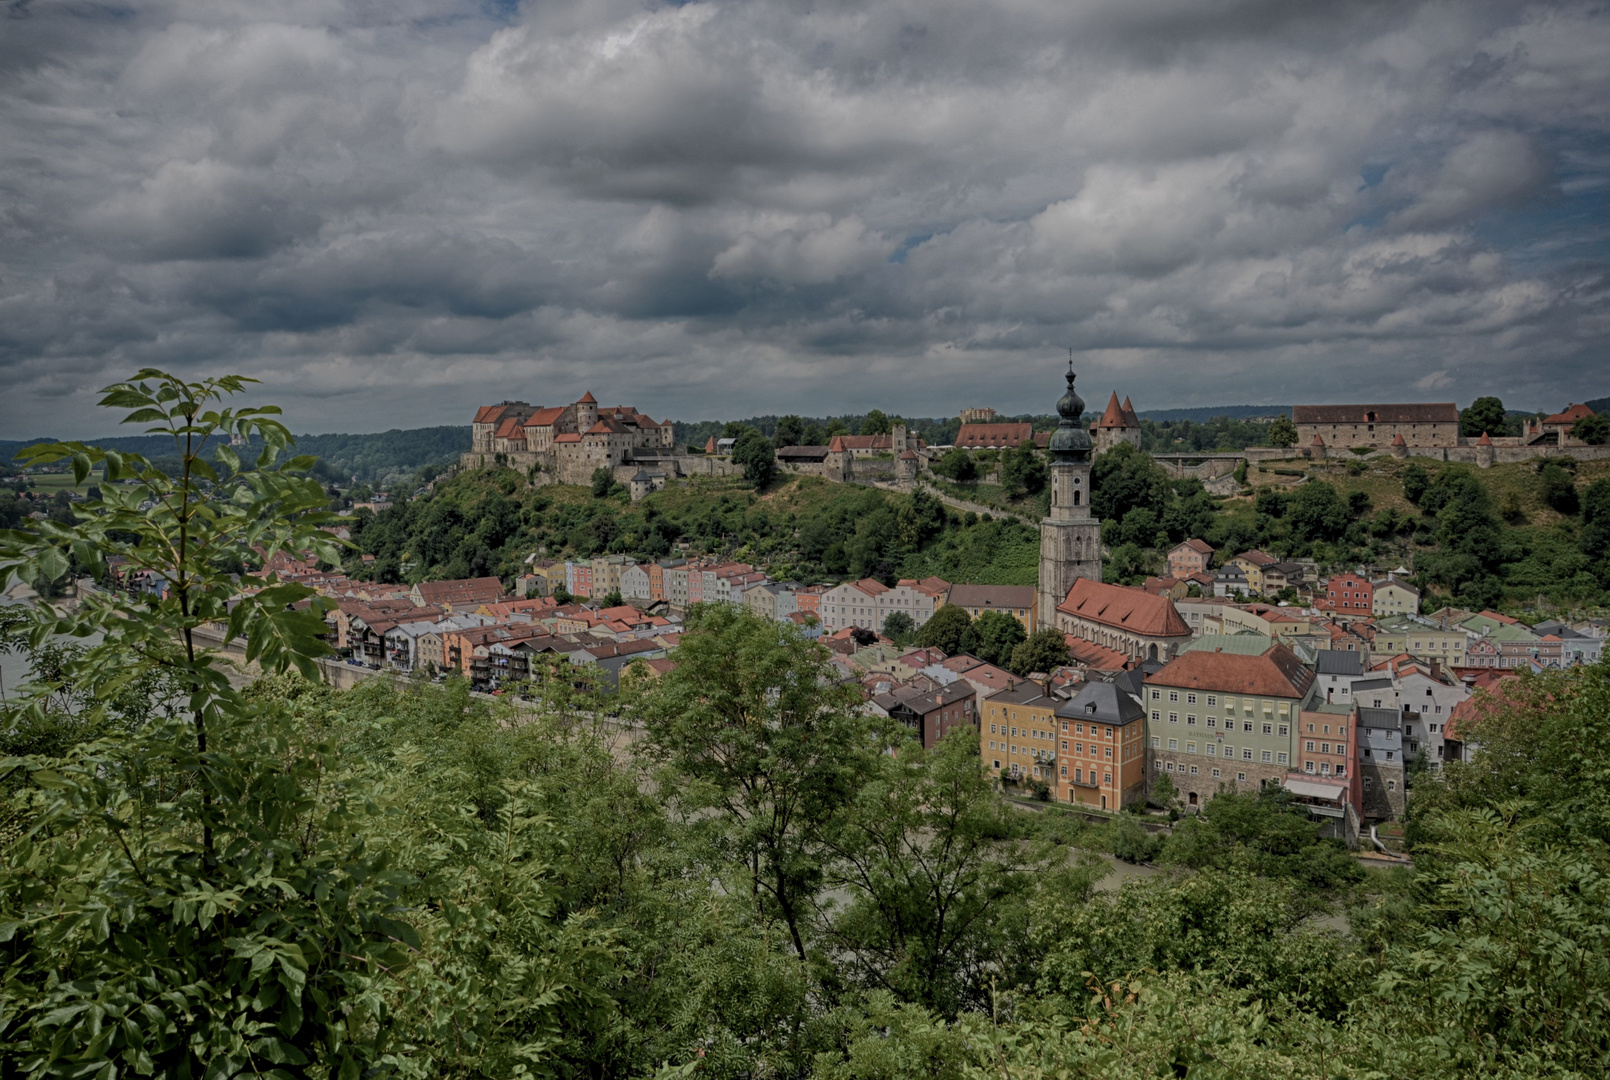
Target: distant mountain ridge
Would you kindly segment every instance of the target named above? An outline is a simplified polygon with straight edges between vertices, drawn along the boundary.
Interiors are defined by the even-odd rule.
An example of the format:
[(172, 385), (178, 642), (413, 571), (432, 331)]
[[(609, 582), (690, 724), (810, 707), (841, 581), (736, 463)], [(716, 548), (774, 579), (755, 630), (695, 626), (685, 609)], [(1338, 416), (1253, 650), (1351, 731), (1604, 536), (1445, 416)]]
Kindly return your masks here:
[[(415, 429), (395, 429), (381, 433), (296, 435), (296, 452), (319, 457), (329, 475), (343, 479), (354, 477), (360, 482), (376, 485), (400, 483), (409, 478), (422, 466), (448, 464), (471, 447), (471, 428), (467, 425), (448, 425)], [(157, 435), (119, 435), (81, 441), (116, 451), (138, 453), (150, 459), (172, 457), (176, 453), (171, 439)], [(9, 461), (26, 446), (54, 441), (46, 437), (27, 440), (0, 440), (0, 460)]]

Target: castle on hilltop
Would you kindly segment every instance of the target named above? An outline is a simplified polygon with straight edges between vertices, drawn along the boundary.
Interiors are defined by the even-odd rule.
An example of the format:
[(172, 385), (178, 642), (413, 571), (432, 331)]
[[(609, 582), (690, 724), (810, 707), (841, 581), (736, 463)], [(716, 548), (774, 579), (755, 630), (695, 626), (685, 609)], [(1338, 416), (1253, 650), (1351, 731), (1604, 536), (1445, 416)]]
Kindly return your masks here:
[(671, 421), (659, 422), (629, 406), (600, 407), (591, 393), (567, 406), (538, 408), (520, 400), (479, 407), (472, 423), (472, 449), (461, 456), (461, 465), (471, 468), (499, 464), (545, 472), (556, 482), (585, 485), (600, 466), (616, 471), (631, 465), (663, 465), (673, 469), (676, 452)]

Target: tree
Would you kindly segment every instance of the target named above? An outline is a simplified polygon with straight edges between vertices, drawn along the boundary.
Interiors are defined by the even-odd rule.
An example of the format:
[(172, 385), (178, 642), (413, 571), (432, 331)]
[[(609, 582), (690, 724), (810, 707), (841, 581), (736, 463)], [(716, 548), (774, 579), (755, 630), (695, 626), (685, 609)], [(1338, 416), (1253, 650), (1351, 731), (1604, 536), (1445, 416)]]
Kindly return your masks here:
[(857, 792), (831, 844), (835, 856), (828, 884), (849, 894), (849, 904), (829, 923), (829, 936), (848, 960), (854, 981), (951, 1017), (965, 1008), (987, 1007), (992, 980), (1019, 964), (1013, 954), (1022, 947), (1019, 903), (1032, 891), (1036, 878), (1067, 858), (1031, 841), (1026, 817), (1000, 800), (979, 766), (977, 733), (965, 728), (948, 734), (931, 752), (911, 742), (877, 762), (877, 770)]
[(1412, 504), (1418, 506), (1430, 485), (1430, 478), (1426, 470), (1419, 463), (1410, 462), (1401, 471), (1400, 478), (1406, 500)]
[(1610, 437), (1610, 418), (1597, 412), (1574, 422), (1570, 435), (1590, 445), (1603, 445)]
[(576, 599), (574, 595), (569, 591), (567, 587), (561, 584), (554, 587), (551, 594), (556, 603), (560, 605), (567, 605), (573, 603)]
[(773, 442), (751, 427), (739, 437), (732, 450), (732, 460), (742, 466), (745, 480), (761, 490), (769, 486), (777, 475), (777, 466)]
[(1310, 480), (1298, 489), (1285, 516), (1295, 537), (1308, 542), (1321, 541), (1333, 541), (1341, 537), (1353, 519), (1353, 512), (1331, 484), (1320, 480)]
[(1501, 400), (1494, 396), (1479, 397), (1468, 407), (1460, 412), (1460, 434), (1467, 438), (1478, 438), (1483, 434), (1504, 435), (1507, 425), (1507, 412)]
[(867, 413), (860, 426), (860, 435), (882, 435), (891, 433), (892, 421), (882, 410), (872, 409)]
[(1289, 415), (1282, 413), (1269, 424), (1267, 437), (1268, 445), (1275, 447), (1287, 448), (1294, 446), (1298, 440), (1298, 434), (1295, 424)]
[(1580, 538), (1581, 550), (1590, 557), (1596, 559), (1610, 553), (1610, 478), (1600, 478), (1589, 485), (1582, 498), (1582, 511), (1583, 527)]
[(624, 604), (624, 600), (619, 589), (614, 589), (607, 593), (602, 599), (600, 603), (601, 607), (607, 608), (620, 606)]
[(1580, 506), (1573, 477), (1555, 461), (1546, 461), (1538, 471), (1539, 483), (1539, 495), (1544, 504), (1560, 513), (1569, 515), (1576, 513)]
[(591, 491), (594, 498), (606, 498), (611, 494), (616, 486), (612, 470), (607, 466), (598, 466), (591, 475)]
[(961, 651), (963, 637), (971, 626), (972, 619), (966, 610), (956, 605), (947, 604), (940, 607), (924, 624), (918, 631), (914, 642), (917, 646), (936, 648), (950, 656)]
[(932, 464), (932, 471), (960, 483), (969, 483), (975, 480), (978, 472), (976, 463), (971, 453), (960, 447), (953, 447)]
[(1015, 674), (1025, 677), (1034, 672), (1049, 673), (1068, 663), (1070, 655), (1065, 635), (1061, 631), (1048, 627), (1036, 631), (1023, 642), (1014, 647), (1006, 667)]
[(822, 885), (826, 852), (823, 839), (878, 757), (878, 747), (859, 714), (859, 692), (835, 679), (824, 646), (806, 640), (792, 624), (780, 624), (729, 605), (700, 605), (690, 611), (674, 669), (657, 681), (643, 705), (644, 724), (655, 756), (664, 763), (686, 819), (716, 833), (715, 841), (744, 870), (743, 889), (762, 918), (781, 920), (800, 960), (807, 957), (806, 936), (813, 906)]
[(805, 434), (805, 424), (801, 417), (791, 414), (779, 418), (774, 433), (773, 441), (776, 447), (780, 448), (801, 445)]
[(1014, 649), (1026, 640), (1027, 635), (1023, 624), (1013, 616), (1005, 612), (992, 610), (981, 613), (963, 634), (960, 645), (961, 651), (969, 653), (988, 663), (1004, 666), (1009, 663)]
[(915, 622), (909, 614), (901, 611), (891, 612), (885, 619), (882, 628), (882, 634), (899, 646), (903, 647), (911, 642), (916, 630)]
[(1026, 494), (1033, 495), (1043, 490), (1049, 477), (1049, 469), (1046, 459), (1038, 450), (1032, 440), (1025, 440), (1006, 456), (1001, 472), (1003, 485), (1010, 498)]
[(1121, 443), (1094, 459), (1091, 471), (1091, 504), (1093, 515), (1104, 521), (1122, 521), (1132, 509), (1144, 508), (1161, 517), (1167, 510), (1171, 489), (1167, 475), (1150, 456), (1141, 452), (1128, 443)]
[[(94, 592), (71, 614), (41, 606), (30, 614), (36, 641), (51, 633), (102, 637), (67, 664), (66, 676), (91, 692), (87, 718), (102, 716), (120, 685), (155, 672), (170, 680), (183, 709), (54, 758), (14, 758), (6, 770), (29, 785), (7, 809), (21, 830), (0, 864), (0, 923), (7, 939), (7, 1023), (0, 1054), (42, 1072), (154, 1072), (167, 1076), (281, 1071), (284, 1066), (355, 1075), (379, 1061), (387, 1042), (386, 1025), (350, 1025), (357, 1010), (376, 1008), (387, 979), (404, 977), (420, 938), (397, 914), (398, 879), (385, 852), (370, 846), (374, 825), (363, 808), (324, 794), (335, 750), (294, 738), (281, 712), (251, 705), (203, 643), (204, 629), (216, 626), (268, 672), (296, 670), (315, 680), (324, 645), (323, 604), (310, 589), (256, 573), (237, 581), (218, 564), (313, 551), (321, 561), (339, 562), (338, 541), (321, 527), (331, 520), (309, 458), (282, 459), (292, 440), (271, 407), (227, 406), (252, 380), (231, 376), (193, 382), (149, 368), (103, 392), (102, 405), (171, 438), (177, 463), (165, 473), (140, 456), (72, 442), (37, 445), (22, 452), (30, 462), (69, 461), (79, 482), (97, 464), (106, 470), (102, 499), (85, 501), (76, 520), (0, 539), (0, 586), (14, 576), (59, 579), (74, 561), (99, 577), (109, 556), (165, 578), (167, 594), (134, 599)], [(228, 441), (254, 439), (265, 448), (254, 465), (243, 462)], [(24, 710), (40, 719), (51, 706), (49, 693), (32, 696)]]

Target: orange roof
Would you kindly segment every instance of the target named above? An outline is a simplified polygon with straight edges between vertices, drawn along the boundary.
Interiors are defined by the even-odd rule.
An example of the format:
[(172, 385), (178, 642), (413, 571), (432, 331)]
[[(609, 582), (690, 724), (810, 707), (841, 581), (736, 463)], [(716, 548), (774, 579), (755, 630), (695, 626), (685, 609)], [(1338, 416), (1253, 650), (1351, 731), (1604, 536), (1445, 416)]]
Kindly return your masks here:
[(626, 428), (616, 420), (604, 418), (597, 421), (585, 434), (591, 435), (596, 434), (618, 434), (626, 432)]
[(473, 423), (495, 423), (503, 409), (502, 405), (480, 406), (475, 415)]
[(1259, 656), (1201, 650), (1186, 652), (1146, 679), (1147, 683), (1211, 690), (1223, 693), (1249, 694), (1272, 697), (1303, 698), (1316, 677), (1285, 645), (1275, 645)]
[(1546, 417), (1544, 422), (1550, 424), (1571, 424), (1588, 416), (1594, 415), (1593, 410), (1584, 404), (1571, 404), (1565, 411)]
[(1002, 422), (998, 423), (970, 423), (962, 425), (955, 440), (955, 446), (966, 448), (1014, 448), (1024, 442), (1033, 438), (1032, 424), (1027, 422)]
[(1136, 589), (1078, 578), (1057, 610), (1098, 623), (1142, 635), (1158, 637), (1189, 636), (1191, 631), (1170, 600)]
[(1123, 670), (1127, 667), (1129, 659), (1125, 654), (1067, 633), (1065, 640), (1068, 646), (1071, 660), (1090, 669), (1106, 671)]
[(494, 434), (499, 438), (511, 438), (518, 437), (523, 438), (523, 426), (518, 416), (512, 416), (504, 419), (500, 422)]
[(1129, 426), (1139, 427), (1139, 419), (1133, 408), (1130, 398), (1126, 396), (1122, 404), (1122, 411)]
[[(829, 452), (845, 452), (847, 448), (845, 444), (844, 437), (840, 435), (835, 435), (829, 447)], [(708, 449), (713, 447), (714, 443), (714, 439), (712, 438)]]
[(576, 404), (586, 403), (596, 405), (596, 400), (589, 390)]
[(1200, 553), (1209, 555), (1213, 553), (1215, 549), (1203, 540), (1198, 538), (1185, 540), (1180, 546), (1189, 547)]
[(1129, 426), (1122, 407), (1117, 399), (1115, 391), (1113, 392), (1100, 420), (1096, 424), (1096, 428), (1121, 428)]
[(1324, 447), (1325, 443), (1320, 434), (1316, 431), (1314, 438), (1311, 444), (1313, 446)]
[(1406, 443), (1400, 431), (1395, 436), (1392, 445), (1395, 446), (1406, 446)]
[(1478, 441), (1478, 445), (1484, 445), (1489, 446), (1493, 444), (1488, 433), (1485, 430)]
[(851, 583), (853, 587), (869, 595), (874, 596), (890, 591), (888, 587), (875, 579), (867, 578)]
[(555, 436), (554, 443), (573, 443), (581, 441), (581, 435), (574, 433), (566, 433)]
[(551, 426), (556, 423), (565, 411), (564, 407), (549, 407), (536, 410), (526, 422), (526, 427), (541, 426)]

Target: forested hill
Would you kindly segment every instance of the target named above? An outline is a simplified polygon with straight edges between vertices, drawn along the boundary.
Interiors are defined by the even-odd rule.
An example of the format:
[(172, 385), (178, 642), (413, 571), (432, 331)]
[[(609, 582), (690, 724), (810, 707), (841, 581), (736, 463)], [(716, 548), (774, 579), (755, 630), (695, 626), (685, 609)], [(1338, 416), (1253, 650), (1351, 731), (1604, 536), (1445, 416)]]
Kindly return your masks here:
[[(317, 456), (325, 468), (320, 473), (332, 479), (350, 480), (379, 487), (404, 483), (423, 466), (449, 463), (472, 445), (469, 425), (442, 426), (361, 434), (304, 434), (296, 436), (296, 452)], [(173, 442), (165, 436), (137, 435), (85, 440), (108, 449), (141, 454), (155, 461), (174, 454)], [(26, 446), (53, 440), (42, 438), (22, 441), (0, 440), (0, 460), (9, 461)]]

